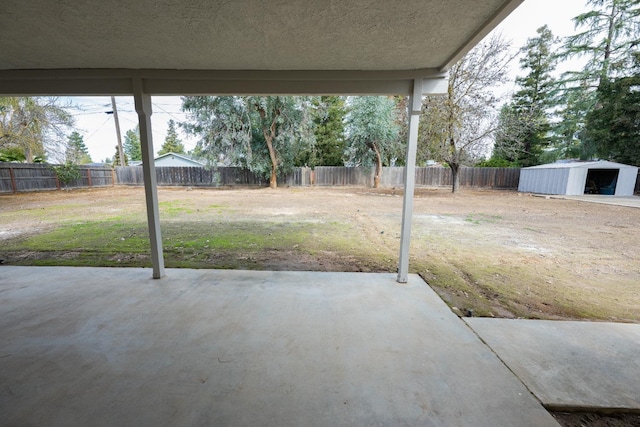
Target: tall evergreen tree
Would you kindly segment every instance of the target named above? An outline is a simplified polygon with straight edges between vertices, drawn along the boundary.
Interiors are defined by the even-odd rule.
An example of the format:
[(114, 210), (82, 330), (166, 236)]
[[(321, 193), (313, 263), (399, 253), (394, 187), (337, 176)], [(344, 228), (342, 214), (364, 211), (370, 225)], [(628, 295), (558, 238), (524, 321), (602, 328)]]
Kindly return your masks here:
[(576, 29), (583, 30), (567, 38), (564, 43), (563, 56), (568, 57), (577, 56), (582, 57), (586, 56), (588, 60), (582, 71), (573, 73), (574, 81), (581, 84), (586, 81), (589, 87), (596, 89), (602, 82), (624, 74), (626, 70), (632, 66), (632, 56), (628, 53), (640, 43), (640, 0), (588, 0), (587, 4), (591, 6), (591, 10), (577, 16), (573, 19)]
[(128, 130), (125, 134), (123, 146), (123, 150), (125, 154), (125, 159), (129, 160), (138, 161), (142, 160), (141, 146), (139, 134), (139, 127), (138, 125), (133, 129)]
[(173, 120), (169, 120), (167, 134), (164, 142), (161, 148), (158, 153), (158, 155), (162, 155), (168, 153), (185, 154), (185, 148), (179, 138), (175, 127), (175, 123)]
[(587, 114), (593, 107), (593, 97), (592, 92), (588, 89), (586, 82), (569, 90), (565, 90), (562, 96), (561, 109), (557, 112), (558, 120), (553, 126), (554, 138), (554, 143), (559, 158), (564, 158), (569, 159), (576, 158), (580, 158), (584, 160), (591, 158), (595, 155), (595, 147), (582, 139), (582, 134), (585, 127), (585, 123)]
[(516, 83), (520, 88), (513, 96), (511, 106), (503, 109), (500, 118), (500, 130), (497, 134), (496, 144), (497, 150), (494, 157), (506, 156), (505, 160), (517, 162), (521, 166), (531, 166), (540, 163), (544, 152), (551, 145), (552, 139), (550, 133), (550, 112), (553, 105), (553, 97), (557, 85), (551, 74), (555, 70), (557, 59), (553, 52), (555, 37), (546, 25), (537, 29), (537, 36), (528, 39), (525, 45), (521, 49), (520, 68), (527, 74), (523, 77), (516, 77)]
[(636, 65), (632, 75), (602, 82), (598, 90), (598, 96), (599, 108), (594, 109), (587, 115), (584, 136), (585, 142), (589, 144), (599, 157), (640, 166), (640, 53), (636, 53)]
[(344, 134), (344, 122), (346, 114), (345, 98), (340, 96), (323, 96), (315, 101), (318, 108), (318, 113), (314, 119), (315, 128), (314, 131), (316, 143), (313, 149), (308, 157), (307, 164), (312, 167), (317, 166), (341, 166), (344, 164), (343, 157), (346, 146)]
[(87, 148), (85, 144), (82, 136), (77, 131), (73, 131), (68, 138), (67, 144), (67, 148), (65, 154), (65, 162), (68, 163), (79, 165), (91, 163), (92, 161)]
[[(640, 0), (587, 0), (592, 9), (573, 18), (578, 33), (566, 38), (562, 52), (562, 57), (586, 57), (587, 61), (582, 70), (566, 73), (564, 80), (565, 89), (563, 101), (566, 107), (562, 113), (563, 118), (568, 117), (573, 127), (565, 130), (564, 143), (568, 144), (572, 131), (577, 131), (580, 139), (580, 148), (568, 152), (580, 152), (581, 158), (586, 159), (602, 153), (597, 141), (583, 137), (598, 134), (598, 129), (587, 129), (586, 117), (593, 111), (602, 107), (604, 100), (599, 100), (599, 96), (607, 96), (611, 88), (611, 82), (628, 76), (628, 71), (632, 68), (633, 52), (640, 43)], [(590, 120), (589, 125), (609, 126), (600, 119)]]
[[(113, 157), (112, 163), (112, 167), (121, 166), (120, 157), (120, 151), (118, 146), (116, 144), (115, 149), (115, 153)], [(124, 166), (128, 166), (128, 157), (125, 151), (124, 156)]]

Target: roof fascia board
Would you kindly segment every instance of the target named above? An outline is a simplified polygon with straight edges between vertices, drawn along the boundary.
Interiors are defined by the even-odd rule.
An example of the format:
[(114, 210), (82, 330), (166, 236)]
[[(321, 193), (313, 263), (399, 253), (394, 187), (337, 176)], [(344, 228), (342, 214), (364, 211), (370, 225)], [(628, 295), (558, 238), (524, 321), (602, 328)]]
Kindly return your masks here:
[(432, 69), (386, 71), (284, 71), (216, 70), (140, 70), (110, 69), (56, 70), (8, 70), (0, 71), (0, 94), (7, 96), (31, 95), (129, 95), (133, 92), (132, 79), (141, 79), (145, 93), (154, 95), (225, 94), (241, 95), (284, 94), (394, 94), (409, 95), (415, 78), (422, 78), (429, 83), (424, 86), (430, 89), (430, 93), (440, 93), (447, 75)]
[(525, 1), (523, 0), (507, 0), (478, 30), (450, 57), (440, 69), (441, 72), (446, 72), (457, 62), (462, 58), (474, 47), (479, 43), (511, 13), (520, 5)]

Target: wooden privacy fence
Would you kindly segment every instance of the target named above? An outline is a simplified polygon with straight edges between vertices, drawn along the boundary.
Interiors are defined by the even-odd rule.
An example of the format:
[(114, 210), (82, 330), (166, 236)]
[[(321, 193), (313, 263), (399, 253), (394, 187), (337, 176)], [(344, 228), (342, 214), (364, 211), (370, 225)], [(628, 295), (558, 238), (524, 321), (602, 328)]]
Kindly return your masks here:
[[(247, 186), (265, 186), (269, 184), (268, 181), (255, 174), (247, 169), (231, 167), (222, 167), (209, 169), (202, 167), (156, 167), (156, 174), (157, 184), (163, 186), (195, 186), (214, 187), (234, 185)], [(144, 185), (143, 171), (142, 166), (115, 167), (116, 183), (123, 185)]]
[(5, 192), (18, 192), (44, 190), (50, 190), (64, 188), (93, 187), (101, 187), (114, 185), (114, 173), (112, 169), (108, 167), (98, 168), (92, 168), (83, 166), (79, 166), (81, 178), (69, 182), (65, 185), (60, 182), (50, 165), (42, 164), (30, 164), (0, 163), (0, 193)]
[[(201, 167), (156, 167), (157, 184), (161, 186), (185, 186), (214, 187), (239, 185), (244, 186), (268, 186), (268, 180), (245, 169), (230, 167), (221, 167), (208, 169)], [(304, 166), (278, 178), (279, 185), (296, 186), (373, 186), (374, 169), (347, 167), (317, 167), (313, 170)], [(460, 168), (460, 186), (517, 189), (520, 169), (507, 168)], [(451, 169), (440, 167), (416, 168), (416, 186), (451, 186)], [(133, 167), (115, 167), (116, 183), (123, 185), (143, 185), (142, 166)], [(403, 187), (404, 167), (385, 167), (380, 181), (383, 187)]]
[[(459, 182), (460, 186), (473, 187), (485, 187), (505, 189), (517, 189), (519, 181), (520, 168), (487, 168), (461, 167), (459, 170)], [(442, 167), (421, 167), (416, 169), (415, 177), (415, 185), (428, 187), (437, 186), (451, 186), (452, 182), (451, 169)], [(402, 187), (404, 180), (404, 167), (388, 167), (383, 169), (381, 180), (381, 185), (385, 187)]]
[(352, 185), (359, 186), (372, 186), (373, 182), (374, 173), (373, 169), (369, 169), (349, 167), (316, 167), (314, 171), (314, 184), (321, 186), (348, 186)]
[[(143, 168), (138, 166), (91, 168), (80, 166), (81, 178), (62, 185), (49, 165), (35, 164), (19, 164), (7, 163), (0, 165), (0, 192), (15, 192), (86, 187), (94, 187), (117, 185), (144, 185)], [(224, 186), (269, 186), (268, 180), (246, 169), (233, 167), (206, 168), (202, 167), (156, 167), (156, 175), (158, 186), (169, 186), (217, 187)], [(373, 186), (374, 169), (346, 167), (317, 167), (313, 170), (304, 166), (278, 178), (279, 185), (296, 186)], [(518, 189), (519, 169), (507, 168), (460, 168), (460, 186)], [(451, 186), (451, 169), (440, 167), (416, 167), (415, 182), (417, 187)], [(382, 172), (381, 187), (403, 187), (404, 167), (385, 167)]]

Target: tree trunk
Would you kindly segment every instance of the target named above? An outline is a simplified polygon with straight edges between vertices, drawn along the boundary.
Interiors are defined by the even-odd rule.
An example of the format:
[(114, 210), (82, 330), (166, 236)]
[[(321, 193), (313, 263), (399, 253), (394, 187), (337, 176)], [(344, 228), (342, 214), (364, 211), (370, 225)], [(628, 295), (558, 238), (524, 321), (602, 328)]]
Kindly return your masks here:
[[(273, 139), (275, 138), (276, 130), (276, 120), (275, 117), (269, 128), (263, 127), (263, 135), (265, 139), (267, 145), (271, 163), (270, 188), (274, 189), (277, 188), (277, 175), (278, 161), (277, 156), (275, 150), (273, 146)], [(266, 115), (265, 111), (261, 109), (258, 109), (260, 115), (263, 120), (265, 119)], [(278, 113), (276, 117), (279, 115)]]
[(272, 189), (276, 189), (277, 187), (277, 175), (275, 167), (272, 166), (272, 169), (270, 179), (270, 188)]
[(382, 168), (382, 161), (380, 151), (375, 143), (372, 143), (372, 147), (375, 153), (376, 157), (376, 166), (374, 178), (374, 188), (379, 188), (381, 178)]
[(459, 188), (459, 166), (461, 166), (457, 163), (449, 163), (452, 175), (452, 193), (457, 193)]

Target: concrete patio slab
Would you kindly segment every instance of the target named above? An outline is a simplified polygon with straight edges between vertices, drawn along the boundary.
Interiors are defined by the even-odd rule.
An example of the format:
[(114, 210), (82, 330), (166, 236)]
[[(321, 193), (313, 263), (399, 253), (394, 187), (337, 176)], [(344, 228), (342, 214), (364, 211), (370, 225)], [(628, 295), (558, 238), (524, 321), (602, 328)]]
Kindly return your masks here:
[(622, 196), (600, 195), (582, 195), (578, 196), (558, 195), (551, 196), (545, 196), (547, 197), (561, 199), (581, 201), (585, 202), (612, 205), (636, 208), (640, 208), (640, 197), (636, 196)]
[(398, 285), (393, 274), (187, 270), (168, 270), (168, 277), (153, 281), (147, 269), (38, 267), (0, 267), (0, 411), (4, 425), (100, 426), (221, 425), (301, 426), (376, 425), (482, 426), (558, 426), (554, 419), (461, 319), (457, 318), (418, 276), (411, 275), (408, 284)]
[(547, 408), (561, 410), (618, 410), (632, 412), (640, 411), (640, 324), (629, 324), (508, 319), (468, 318), (466, 321), (473, 329), (540, 400)]

